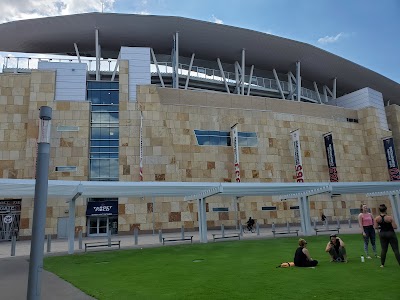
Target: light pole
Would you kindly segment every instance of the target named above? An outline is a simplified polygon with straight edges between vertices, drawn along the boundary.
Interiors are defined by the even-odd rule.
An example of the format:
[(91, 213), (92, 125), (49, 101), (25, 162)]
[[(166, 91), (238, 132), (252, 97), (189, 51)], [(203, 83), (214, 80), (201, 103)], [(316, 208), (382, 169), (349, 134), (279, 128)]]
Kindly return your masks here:
[(29, 268), (27, 299), (30, 300), (37, 300), (41, 299), (41, 278), (43, 267), (43, 258), (45, 234), (46, 214), (48, 187), (48, 175), (50, 151), (50, 139), (52, 112), (52, 108), (47, 106), (42, 106), (40, 109), (40, 121), (39, 128), (38, 147), (36, 171), (35, 193), (34, 200), (34, 209), (32, 229), (32, 233)]

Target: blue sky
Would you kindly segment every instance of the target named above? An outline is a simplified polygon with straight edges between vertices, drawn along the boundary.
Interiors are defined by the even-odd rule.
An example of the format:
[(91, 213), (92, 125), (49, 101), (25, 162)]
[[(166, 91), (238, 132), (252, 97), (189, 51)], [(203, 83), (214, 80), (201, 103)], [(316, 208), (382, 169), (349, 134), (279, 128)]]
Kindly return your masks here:
[(104, 1), (104, 12), (131, 13), (180, 16), (256, 30), (308, 43), (355, 62), (400, 83), (400, 1), (394, 0), (375, 1), (371, 0), (273, 0), (212, 0), (204, 0), (200, 1), (188, 0), (90, 0), (83, 1), (75, 0), (16, 0), (10, 1), (0, 0), (0, 11), (6, 12), (0, 22), (52, 15), (78, 13), (92, 11), (101, 11), (101, 2)]

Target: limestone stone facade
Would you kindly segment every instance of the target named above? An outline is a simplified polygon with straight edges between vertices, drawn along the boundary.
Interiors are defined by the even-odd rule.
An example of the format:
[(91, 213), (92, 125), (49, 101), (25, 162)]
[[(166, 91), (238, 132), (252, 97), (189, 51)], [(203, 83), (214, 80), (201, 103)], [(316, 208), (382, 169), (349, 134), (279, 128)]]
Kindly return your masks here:
[[(129, 102), (128, 97), (128, 63), (124, 61), (120, 62), (119, 84), (119, 126), (119, 181), (139, 181), (139, 151), (140, 111), (143, 115), (143, 167), (144, 181), (229, 182), (234, 181), (233, 166), (233, 148), (226, 146), (199, 146), (193, 130), (208, 130), (229, 131), (231, 126), (237, 123), (239, 132), (256, 132), (258, 143), (256, 147), (240, 147), (241, 182), (294, 182), (295, 176), (290, 132), (299, 128), (305, 181), (329, 181), (329, 176), (322, 134), (333, 132), (339, 181), (387, 181), (389, 177), (381, 138), (393, 135), (400, 154), (400, 108), (396, 105), (388, 106), (386, 110), (391, 131), (381, 130), (377, 110), (371, 107), (356, 111), (338, 107), (281, 100), (201, 91), (178, 90), (153, 86), (139, 86), (137, 90), (137, 102)], [(90, 103), (73, 101), (54, 101), (55, 87), (55, 73), (50, 71), (33, 71), (29, 74), (0, 74), (0, 177), (5, 178), (34, 179), (39, 109), (43, 104), (53, 107), (50, 172), (50, 179), (71, 180), (88, 180), (89, 158)], [(183, 224), (188, 230), (198, 227), (197, 204), (176, 198), (145, 198), (119, 198), (118, 229), (120, 233), (132, 232), (135, 227), (145, 231), (156, 230), (178, 230)], [(296, 201), (281, 201), (276, 197), (246, 197), (239, 199), (237, 205), (232, 198), (212, 197), (207, 200), (207, 218), (209, 227), (224, 226), (235, 226), (236, 219), (243, 223), (250, 215), (262, 225), (297, 223), (300, 217)], [(350, 209), (358, 208), (365, 201), (376, 214), (377, 200), (360, 195), (340, 195), (332, 199), (326, 195), (311, 196), (311, 217), (320, 219), (322, 212), (331, 220), (350, 218)], [(68, 217), (67, 199), (48, 199), (46, 234), (56, 234), (59, 219)], [(22, 199), (20, 236), (31, 236), (33, 208), (33, 199)], [(86, 198), (78, 198), (76, 212), (76, 230), (86, 231)], [(56, 172), (56, 166), (77, 166), (76, 172)], [(74, 126), (76, 130), (72, 131), (58, 130), (63, 126)], [(390, 203), (386, 198), (378, 198), (378, 202)], [(276, 207), (276, 210), (263, 210), (263, 207)], [(217, 208), (224, 208), (228, 211), (213, 211)], [(347, 121), (357, 119), (358, 123)]]

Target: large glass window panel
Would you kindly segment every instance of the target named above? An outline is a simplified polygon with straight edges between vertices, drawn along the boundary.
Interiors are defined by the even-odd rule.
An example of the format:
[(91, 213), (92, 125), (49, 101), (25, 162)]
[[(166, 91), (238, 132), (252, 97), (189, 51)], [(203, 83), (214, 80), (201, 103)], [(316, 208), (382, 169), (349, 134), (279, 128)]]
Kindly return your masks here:
[(88, 89), (88, 98), (91, 102), (91, 128), (90, 151), (90, 179), (95, 180), (118, 180), (119, 169), (118, 164), (119, 140), (119, 109), (118, 105), (119, 99), (119, 82), (89, 81), (87, 85)]
[[(202, 145), (227, 146), (231, 146), (231, 141), (230, 132), (224, 131), (218, 131), (194, 130), (198, 143), (198, 145)], [(252, 147), (257, 146), (258, 140), (257, 142), (257, 137), (256, 133), (252, 132), (238, 132), (238, 140), (239, 146), (246, 147)]]
[(100, 174), (100, 160), (96, 159), (91, 159), (90, 162), (90, 177), (93, 179), (99, 178)]
[(100, 111), (105, 112), (118, 112), (118, 106), (116, 105), (92, 105), (92, 111), (96, 111), (96, 112)]

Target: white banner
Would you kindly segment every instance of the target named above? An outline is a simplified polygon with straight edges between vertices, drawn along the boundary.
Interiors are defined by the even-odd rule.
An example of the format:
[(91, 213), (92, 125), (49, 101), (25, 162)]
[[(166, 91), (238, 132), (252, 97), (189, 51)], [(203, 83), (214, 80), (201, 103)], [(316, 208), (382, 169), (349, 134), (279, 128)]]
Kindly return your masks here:
[(233, 148), (234, 155), (235, 181), (237, 182), (241, 182), (240, 177), (239, 155), (239, 151), (238, 138), (237, 124), (236, 124), (232, 127), (231, 128), (231, 141)]
[(143, 114), (141, 110), (140, 115), (140, 156), (139, 169), (140, 181), (143, 181)]
[(304, 177), (302, 161), (300, 143), (299, 135), (299, 131), (298, 129), (292, 132), (291, 131), (292, 142), (293, 140), (294, 155), (295, 163), (296, 177), (296, 181), (299, 182), (304, 182)]

